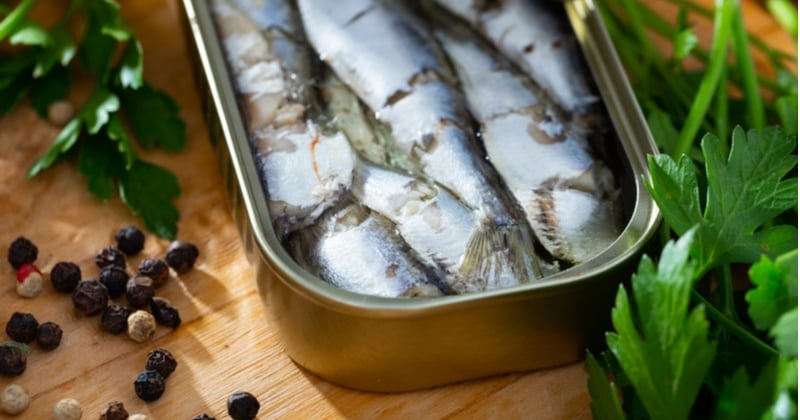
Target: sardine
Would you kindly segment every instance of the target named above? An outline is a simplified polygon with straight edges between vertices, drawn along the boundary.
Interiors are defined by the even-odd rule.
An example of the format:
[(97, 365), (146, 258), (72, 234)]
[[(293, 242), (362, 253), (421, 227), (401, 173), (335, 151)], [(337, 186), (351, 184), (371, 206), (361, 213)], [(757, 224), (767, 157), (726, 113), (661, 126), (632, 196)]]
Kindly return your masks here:
[(456, 32), (437, 31), (437, 35), (454, 65), (472, 112), (481, 125), (482, 139), (489, 158), (516, 199), (520, 202), (539, 241), (555, 257), (571, 263), (578, 263), (588, 260), (606, 248), (618, 237), (620, 230), (618, 195), (612, 172), (602, 161), (593, 157), (589, 142), (581, 131), (573, 128), (560, 108), (545, 94), (500, 57), (491, 53), (488, 47), (465, 31)]
[(278, 57), (284, 76), (284, 82), (293, 101), (303, 104), (311, 102), (310, 84), (313, 79), (311, 52), (307, 44), (296, 6), (293, 2), (286, 0), (233, 0), (233, 4), (259, 28), (274, 54)]
[(352, 201), (343, 199), (319, 218), (315, 225), (296, 232), (290, 236), (291, 248), (299, 261), (304, 262), (315, 275), (335, 286), (356, 293), (386, 297), (408, 297), (439, 296), (444, 295), (437, 286), (437, 275), (413, 256), (408, 246), (395, 232), (394, 225), (387, 219)]
[[(299, 28), (289, 22), (278, 24), (264, 16), (277, 7), (275, 1), (264, 2), (237, 0), (239, 6), (247, 6), (250, 12), (246, 15), (230, 3), (222, 0), (214, 0), (212, 8), (245, 116), (247, 130), (267, 192), (269, 209), (275, 231), (282, 237), (290, 232), (311, 224), (347, 190), (351, 184), (355, 158), (346, 138), (340, 133), (327, 133), (307, 115), (308, 99), (301, 84), (311, 82), (297, 79), (310, 73), (310, 62), (286, 61), (311, 58), (301, 50), (308, 47), (292, 36), (299, 36), (289, 28)], [(255, 16), (261, 27), (247, 16)], [(286, 53), (293, 49), (296, 53)]]
[(524, 71), (565, 109), (570, 112), (587, 115), (593, 111), (591, 105), (598, 101), (598, 97), (592, 92), (589, 77), (582, 62), (577, 41), (563, 14), (556, 11), (554, 6), (543, 0), (434, 0), (439, 4), (463, 19), (484, 36), (500, 51)]
[(353, 0), (345, 2), (332, 2), (320, 0), (299, 0), (299, 10), (308, 39), (322, 59), (374, 114), (375, 118), (387, 127), (391, 138), (383, 142), (389, 146), (393, 164), (403, 168), (413, 168), (415, 176), (422, 176), (444, 187), (476, 213), (482, 222), (480, 239), (474, 242), (482, 245), (480, 249), (472, 248), (467, 251), (467, 265), (478, 264), (470, 259), (494, 258), (482, 252), (507, 249), (508, 261), (496, 261), (488, 266), (509, 265), (499, 270), (482, 273), (488, 284), (501, 272), (513, 271), (518, 283), (525, 283), (541, 277), (533, 245), (533, 236), (526, 222), (514, 216), (504, 193), (497, 188), (497, 175), (483, 160), (483, 154), (477, 147), (463, 98), (452, 86), (453, 78), (443, 55), (429, 31), (401, 9), (402, 5), (374, 0)]
[(489, 245), (484, 241), (483, 226), (477, 213), (436, 183), (388, 167), (389, 160), (385, 155), (379, 136), (375, 135), (357, 97), (333, 75), (328, 75), (322, 84), (322, 91), (336, 127), (345, 133), (357, 151), (367, 161), (360, 161), (355, 169), (352, 192), (359, 202), (394, 222), (400, 235), (427, 265), (439, 268), (444, 275), (444, 283), (456, 293), (467, 293), (519, 284), (511, 267), (515, 251), (504, 248), (487, 249), (482, 247)]

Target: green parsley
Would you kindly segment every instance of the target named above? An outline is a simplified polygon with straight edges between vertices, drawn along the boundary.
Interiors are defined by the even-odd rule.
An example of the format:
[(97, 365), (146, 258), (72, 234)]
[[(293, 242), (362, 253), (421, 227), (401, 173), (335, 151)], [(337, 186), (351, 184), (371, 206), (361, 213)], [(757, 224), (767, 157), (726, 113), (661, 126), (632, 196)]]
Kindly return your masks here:
[[(145, 161), (138, 156), (128, 134), (128, 128), (141, 146), (147, 149), (159, 146), (170, 151), (179, 151), (185, 147), (185, 123), (180, 119), (178, 106), (168, 95), (148, 84), (143, 78), (143, 51), (140, 43), (121, 16), (119, 4), (113, 0), (72, 0), (66, 12), (53, 27), (46, 28), (27, 17), (37, 0), (22, 0), (13, 9), (0, 3), (0, 41), (16, 46), (12, 54), (0, 55), (4, 64), (0, 69), (0, 113), (9, 113), (26, 97), (42, 117), (53, 102), (67, 98), (71, 78), (69, 69), (73, 67), (94, 79), (95, 87), (89, 98), (55, 138), (50, 148), (29, 169), (28, 176), (32, 177), (67, 156), (77, 156), (79, 172), (86, 177), (88, 190), (102, 200), (112, 199), (117, 193), (134, 214), (140, 215), (148, 229), (162, 237), (172, 239), (176, 238), (179, 213), (171, 201), (180, 194), (178, 179), (166, 169)], [(81, 20), (85, 28), (81, 34), (74, 35), (68, 28), (74, 20)]]
[[(586, 357), (592, 413), (599, 419), (646, 418), (704, 419), (797, 418), (797, 108), (797, 79), (786, 66), (797, 59), (775, 51), (745, 32), (739, 1), (719, 0), (710, 11), (689, 0), (668, 0), (679, 6), (678, 18), (672, 23), (641, 1), (597, 1), (657, 143), (664, 154), (648, 157), (650, 174), (644, 182), (664, 217), (661, 254), (643, 258), (628, 288), (621, 287), (611, 314), (614, 331), (607, 333), (608, 350)], [(687, 16), (688, 12), (710, 19), (715, 25), (709, 50), (704, 50), (697, 42)], [(772, 64), (776, 76), (771, 80), (756, 74), (750, 48), (761, 51)], [(653, 34), (673, 44), (672, 55), (664, 57), (651, 41)], [(690, 56), (707, 65), (701, 71), (687, 70), (682, 62)], [(748, 279), (740, 275), (749, 264)]]

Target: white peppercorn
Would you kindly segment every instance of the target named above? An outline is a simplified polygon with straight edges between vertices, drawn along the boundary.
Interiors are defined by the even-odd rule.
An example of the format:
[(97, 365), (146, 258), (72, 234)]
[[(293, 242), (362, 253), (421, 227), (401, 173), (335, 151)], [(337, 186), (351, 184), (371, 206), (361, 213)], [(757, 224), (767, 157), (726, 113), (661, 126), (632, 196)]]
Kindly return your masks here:
[(144, 414), (140, 414), (136, 413), (138, 414), (133, 414), (128, 417), (128, 420), (151, 420), (151, 417), (148, 416)]
[(82, 416), (82, 410), (78, 401), (71, 398), (66, 398), (61, 400), (55, 405), (53, 415), (54, 413), (54, 420), (79, 420)]
[(149, 339), (156, 332), (156, 322), (154, 316), (148, 312), (143, 310), (137, 310), (128, 317), (128, 333), (131, 339), (138, 342), (143, 342)]
[(6, 387), (0, 399), (0, 411), (10, 415), (16, 415), (21, 413), (28, 408), (30, 401), (29, 395), (26, 389), (19, 385), (13, 384)]

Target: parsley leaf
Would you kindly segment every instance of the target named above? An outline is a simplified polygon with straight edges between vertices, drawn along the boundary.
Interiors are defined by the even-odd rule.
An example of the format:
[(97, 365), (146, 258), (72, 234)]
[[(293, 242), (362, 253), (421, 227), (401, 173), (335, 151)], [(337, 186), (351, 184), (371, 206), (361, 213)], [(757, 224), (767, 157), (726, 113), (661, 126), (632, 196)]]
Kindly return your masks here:
[(81, 112), (81, 117), (85, 123), (89, 134), (95, 134), (108, 122), (111, 113), (116, 112), (120, 106), (119, 98), (111, 92), (102, 87), (98, 87), (88, 100)]
[(733, 132), (731, 150), (726, 160), (720, 139), (710, 134), (705, 135), (701, 144), (704, 156), (708, 184), (706, 206), (701, 216), (701, 205), (694, 166), (688, 157), (683, 156), (677, 164), (669, 157), (664, 155), (649, 158), (651, 178), (646, 185), (668, 224), (680, 235), (694, 225), (699, 224), (697, 247), (702, 273), (717, 263), (736, 262), (752, 263), (761, 253), (774, 256), (796, 248), (797, 232), (795, 226), (778, 226), (757, 230), (766, 222), (797, 204), (797, 178), (782, 179), (796, 165), (797, 159), (792, 153), (796, 145), (796, 138), (787, 137), (780, 128), (773, 127), (745, 132), (738, 126)]
[(143, 83), (143, 58), (141, 45), (137, 40), (133, 39), (128, 42), (117, 70), (117, 83), (124, 88), (137, 89), (141, 87)]
[(716, 419), (747, 420), (760, 418), (769, 407), (773, 400), (777, 370), (777, 358), (762, 369), (760, 374), (751, 385), (747, 371), (744, 367), (740, 368), (725, 383), (720, 394), (714, 417)]
[(51, 166), (61, 154), (65, 153), (75, 145), (82, 131), (83, 123), (78, 116), (69, 121), (57, 136), (51, 146), (32, 166), (28, 172), (28, 177), (32, 177)]
[(54, 68), (42, 77), (36, 79), (31, 90), (31, 105), (37, 112), (41, 116), (46, 116), (48, 112), (48, 107), (55, 101), (63, 99), (67, 97), (69, 84), (70, 80), (67, 68), (58, 66)]
[(796, 304), (793, 309), (786, 312), (776, 321), (770, 331), (770, 335), (774, 340), (776, 346), (784, 355), (797, 358), (798, 334), (798, 310)]
[(643, 257), (632, 279), (632, 289), (637, 301), (634, 308), (624, 287), (620, 287), (611, 316), (615, 332), (607, 332), (606, 339), (609, 348), (632, 384), (650, 416), (664, 419), (687, 418), (716, 352), (716, 343), (707, 338), (709, 325), (706, 319), (703, 306), (698, 306), (690, 311), (689, 302), (696, 271), (696, 263), (688, 258), (696, 230), (691, 228), (676, 242), (669, 242), (664, 248), (657, 266), (647, 256)]
[[(179, 212), (172, 204), (170, 200), (180, 195), (180, 189), (177, 178), (170, 172), (162, 167), (139, 160), (138, 159), (120, 179), (120, 194), (124, 202), (135, 212), (141, 214), (148, 229), (165, 238), (174, 239), (177, 234), (177, 222), (179, 218)], [(155, 178), (159, 182), (152, 182)]]
[(748, 303), (748, 313), (757, 329), (766, 330), (775, 324), (780, 316), (792, 308), (796, 308), (798, 303), (797, 294), (797, 284), (798, 274), (797, 263), (798, 253), (796, 249), (779, 257), (773, 262), (767, 256), (762, 256), (759, 262), (752, 265), (749, 271), (749, 276), (755, 287), (747, 291), (745, 298)]
[[(147, 149), (158, 145), (175, 152), (185, 146), (185, 125), (179, 116), (178, 106), (169, 96), (147, 84), (143, 77), (143, 47), (122, 17), (119, 4), (113, 0), (72, 0), (64, 16), (49, 29), (27, 17), (36, 0), (21, 0), (13, 9), (0, 3), (0, 41), (21, 45), (11, 54), (0, 54), (0, 113), (10, 112), (23, 98), (30, 95), (32, 105), (42, 117), (54, 101), (67, 97), (72, 73), (93, 79), (97, 86), (74, 118), (65, 125), (50, 147), (29, 169), (28, 176), (32, 177), (51, 166), (62, 156), (78, 156), (78, 171), (86, 177), (88, 190), (100, 199), (108, 200), (118, 192), (130, 209), (144, 218), (145, 225), (157, 234), (172, 239), (176, 237), (179, 212), (169, 201), (180, 193), (177, 180), (168, 170), (148, 163), (138, 157), (127, 129)], [(128, 120), (121, 118), (123, 109)]]
[(119, 153), (112, 143), (106, 141), (99, 135), (95, 135), (86, 137), (80, 150), (79, 163), (79, 172), (88, 178), (88, 190), (97, 197), (103, 200), (107, 200), (112, 198), (116, 190), (116, 184), (115, 179), (124, 173), (119, 169), (124, 167), (124, 162)]
[(149, 148), (159, 145), (168, 150), (181, 150), (185, 145), (185, 124), (179, 117), (179, 107), (168, 95), (146, 83), (136, 90), (124, 89), (119, 92), (123, 104), (123, 108), (134, 133), (144, 147)]
[(609, 420), (625, 418), (617, 393), (617, 389), (615, 383), (607, 380), (605, 371), (590, 352), (587, 352), (586, 365), (588, 376), (588, 387), (592, 400), (590, 408), (592, 413), (593, 418)]

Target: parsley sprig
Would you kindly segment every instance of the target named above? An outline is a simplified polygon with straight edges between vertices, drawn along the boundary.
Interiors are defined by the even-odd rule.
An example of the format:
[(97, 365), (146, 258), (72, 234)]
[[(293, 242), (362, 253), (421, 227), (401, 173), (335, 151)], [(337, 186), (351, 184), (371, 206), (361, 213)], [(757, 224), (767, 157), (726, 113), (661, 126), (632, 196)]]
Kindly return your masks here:
[[(94, 80), (94, 89), (86, 101), (55, 138), (51, 146), (29, 169), (28, 176), (32, 177), (51, 166), (63, 157), (77, 156), (79, 172), (87, 178), (88, 190), (99, 199), (109, 200), (118, 192), (124, 203), (136, 214), (142, 217), (147, 228), (161, 237), (172, 239), (176, 238), (179, 213), (171, 201), (180, 194), (178, 178), (168, 170), (143, 160), (136, 151), (131, 139), (136, 139), (143, 148), (161, 147), (170, 151), (180, 151), (185, 145), (185, 123), (180, 119), (178, 105), (165, 93), (148, 84), (143, 77), (143, 53), (141, 44), (121, 16), (119, 4), (113, 0), (72, 0), (63, 15), (50, 29), (27, 17), (37, 0), (22, 0), (13, 8), (0, 3), (0, 42), (11, 44), (13, 53), (0, 55), (0, 113), (8, 113), (26, 98), (42, 117), (53, 102), (67, 98), (71, 79), (71, 67)], [(70, 29), (74, 20), (82, 21), (84, 30), (76, 36)]]
[[(608, 351), (587, 355), (592, 412), (598, 419), (643, 418), (797, 418), (797, 80), (786, 64), (797, 59), (775, 51), (745, 32), (739, 1), (719, 0), (711, 11), (686, 0), (669, 0), (681, 7), (673, 24), (641, 2), (630, 0), (598, 2), (653, 134), (663, 154), (649, 157), (649, 177), (644, 180), (664, 218), (661, 253), (653, 258), (644, 256), (628, 288), (620, 287), (611, 317), (614, 330), (606, 334)], [(689, 12), (713, 20), (714, 29), (709, 49), (701, 48), (688, 19)], [(773, 79), (756, 74), (751, 48), (768, 57), (776, 73)], [(651, 40), (652, 33), (672, 43), (672, 56), (664, 57)], [(700, 70), (688, 70), (683, 61), (691, 56), (706, 65)]]

